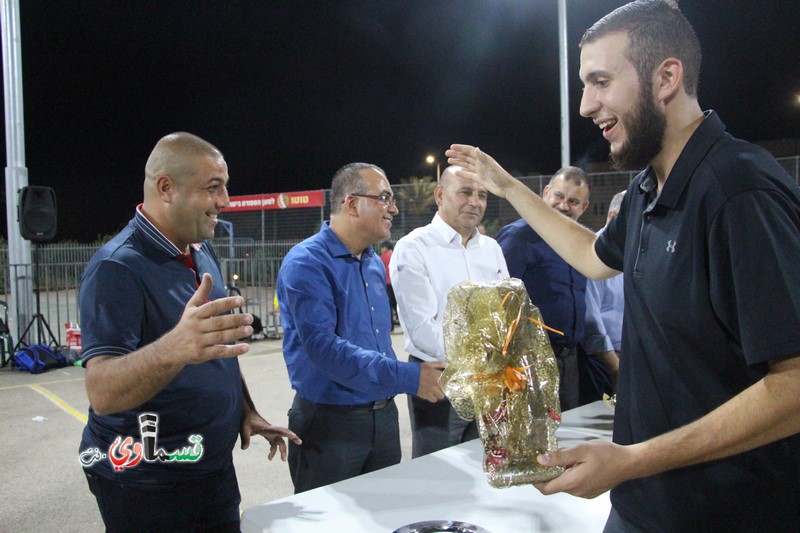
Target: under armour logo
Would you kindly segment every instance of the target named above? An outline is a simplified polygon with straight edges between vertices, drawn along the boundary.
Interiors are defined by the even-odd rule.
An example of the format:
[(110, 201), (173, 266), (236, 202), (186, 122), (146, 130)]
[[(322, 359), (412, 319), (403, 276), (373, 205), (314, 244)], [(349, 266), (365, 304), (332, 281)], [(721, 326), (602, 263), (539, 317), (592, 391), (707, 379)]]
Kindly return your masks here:
[(666, 247), (666, 251), (670, 253), (675, 253), (675, 248), (677, 244), (678, 243), (674, 240), (668, 240), (667, 246)]

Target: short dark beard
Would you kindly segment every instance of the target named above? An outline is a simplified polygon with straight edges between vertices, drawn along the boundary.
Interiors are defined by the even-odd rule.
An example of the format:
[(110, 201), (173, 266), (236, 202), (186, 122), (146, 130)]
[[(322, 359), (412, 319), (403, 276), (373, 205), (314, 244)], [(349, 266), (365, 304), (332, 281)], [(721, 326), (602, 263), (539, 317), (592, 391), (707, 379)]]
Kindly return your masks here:
[(625, 125), (628, 137), (626, 142), (616, 154), (611, 153), (612, 167), (616, 170), (641, 170), (651, 163), (661, 150), (666, 128), (666, 116), (656, 108), (650, 89), (646, 84), (642, 84), (639, 97), (639, 103), (629, 121)]

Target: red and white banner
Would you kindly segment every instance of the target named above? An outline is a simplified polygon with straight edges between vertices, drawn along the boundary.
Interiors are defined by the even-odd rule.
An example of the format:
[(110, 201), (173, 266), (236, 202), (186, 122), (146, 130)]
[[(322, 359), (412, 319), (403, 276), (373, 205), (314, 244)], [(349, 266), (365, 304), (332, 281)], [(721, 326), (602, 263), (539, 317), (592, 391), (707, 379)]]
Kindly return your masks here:
[(266, 210), (299, 208), (322, 207), (324, 204), (324, 190), (310, 191), (234, 196), (230, 196), (229, 206), (222, 211), (225, 212), (233, 212)]

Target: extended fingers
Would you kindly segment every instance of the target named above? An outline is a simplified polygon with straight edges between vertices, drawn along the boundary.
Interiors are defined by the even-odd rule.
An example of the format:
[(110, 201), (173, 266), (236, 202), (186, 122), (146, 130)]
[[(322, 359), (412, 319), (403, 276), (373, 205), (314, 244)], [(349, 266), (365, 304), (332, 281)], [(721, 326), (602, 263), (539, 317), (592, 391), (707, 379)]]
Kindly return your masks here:
[(447, 157), (460, 158), (465, 159), (470, 158), (474, 155), (476, 148), (470, 145), (458, 144), (452, 144), (449, 150), (447, 150), (445, 154)]
[(284, 437), (288, 438), (298, 445), (302, 444), (302, 440), (293, 432), (286, 428), (279, 428), (271, 426), (269, 430), (261, 433), (267, 440), (270, 444), (270, 451), (268, 455), (268, 460), (272, 460), (279, 449), (280, 451), (280, 456), (282, 461), (287, 461), (288, 447)]
[(208, 300), (213, 284), (212, 276), (205, 272), (202, 277), (201, 282), (196, 291), (187, 304), (187, 307), (198, 307)]
[[(211, 355), (218, 355), (223, 358), (241, 354), (247, 351), (234, 346), (232, 350), (223, 349), (224, 346), (252, 335), (253, 331), (251, 324), (253, 320), (252, 315), (246, 314), (228, 314), (230, 315), (215, 316), (194, 322), (193, 333), (197, 342), (204, 351), (206, 356)], [(208, 350), (215, 349), (213, 354)]]
[[(214, 359), (230, 358), (245, 354), (249, 351), (249, 345), (245, 343), (234, 344), (222, 343), (209, 343), (200, 350), (199, 358), (203, 361)], [(226, 342), (232, 342), (237, 339), (232, 339)]]
[(233, 313), (222, 315), (212, 315), (202, 321), (202, 332), (219, 332), (231, 330), (238, 328), (249, 327), (253, 322), (253, 316), (248, 313)]
[[(245, 300), (240, 296), (231, 296), (209, 301), (205, 301), (201, 305), (197, 306), (196, 311), (198, 317), (203, 318), (207, 318), (227, 313), (236, 309), (240, 308), (245, 305)], [(246, 313), (242, 313), (244, 316)]]
[[(448, 164), (456, 166), (460, 166), (468, 170), (474, 170), (476, 160), (471, 152), (451, 150), (446, 150), (446, 156), (448, 159)], [(456, 146), (463, 146), (461, 145), (453, 145)]]
[(272, 460), (279, 449), (280, 451), (280, 456), (282, 461), (286, 461), (288, 452), (286, 443), (282, 437), (276, 437), (269, 440), (270, 444), (270, 451), (268, 455), (268, 460)]

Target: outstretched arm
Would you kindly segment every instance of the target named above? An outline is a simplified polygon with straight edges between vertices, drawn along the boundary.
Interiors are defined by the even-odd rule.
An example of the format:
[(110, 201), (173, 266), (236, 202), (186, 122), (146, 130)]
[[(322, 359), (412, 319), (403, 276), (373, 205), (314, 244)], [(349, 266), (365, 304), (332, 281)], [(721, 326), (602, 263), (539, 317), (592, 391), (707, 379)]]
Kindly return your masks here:
[(622, 446), (603, 441), (593, 441), (540, 457), (540, 463), (550, 466), (562, 465), (568, 468), (564, 473), (551, 481), (536, 485), (543, 494), (566, 492), (576, 496), (592, 498), (630, 479), (648, 476), (683, 467), (719, 459), (750, 450), (800, 432), (800, 353), (790, 357), (770, 363), (770, 371), (765, 377), (705, 416), (687, 425), (649, 440), (629, 446)]
[(595, 235), (592, 231), (553, 209), (539, 196), (503, 169), (493, 158), (476, 147), (468, 145), (455, 144), (446, 152), (449, 164), (464, 167), (458, 175), (478, 181), (494, 194), (507, 199), (525, 221), (566, 261), (577, 270), (591, 279), (603, 279), (619, 273), (604, 264), (597, 256), (594, 250)]
[[(356, 343), (359, 337), (364, 335), (363, 323), (354, 319), (353, 309), (338, 309), (343, 304), (337, 301), (337, 290), (341, 299), (344, 295), (343, 289), (338, 288), (337, 283), (343, 283), (327, 275), (323, 264), (307, 253), (300, 252), (286, 258), (278, 276), (278, 291), (284, 328), (296, 331), (296, 342), (303, 348), (289, 353), (287, 360), (298, 356), (303, 358), (302, 365), (313, 364), (314, 368), (332, 381), (365, 395), (376, 397), (386, 397), (401, 393), (416, 394), (420, 385), (420, 365), (396, 360), (375, 349), (365, 348)], [(353, 300), (351, 304), (360, 310), (361, 316), (369, 316), (371, 304), (361, 300)], [(378, 299), (386, 296), (375, 293), (371, 297)]]
[(229, 297), (207, 302), (212, 286), (211, 275), (205, 274), (199, 287), (187, 304), (180, 320), (176, 326), (156, 341), (135, 351), (122, 356), (99, 355), (87, 361), (86, 370), (86, 387), (91, 406), (96, 414), (107, 415), (127, 410), (142, 404), (156, 395), (176, 376), (185, 365), (202, 363), (212, 359), (236, 357), (248, 351), (248, 344), (228, 344), (252, 334), (252, 314), (222, 314), (243, 305), (242, 297)]

